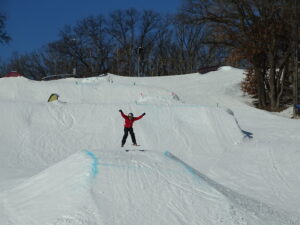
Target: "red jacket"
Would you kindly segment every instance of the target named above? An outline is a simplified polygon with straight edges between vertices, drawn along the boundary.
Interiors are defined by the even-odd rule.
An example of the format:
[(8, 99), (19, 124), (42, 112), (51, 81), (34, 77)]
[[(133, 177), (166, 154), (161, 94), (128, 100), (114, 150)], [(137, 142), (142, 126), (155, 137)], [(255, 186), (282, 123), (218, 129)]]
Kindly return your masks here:
[(122, 112), (121, 111), (121, 115), (125, 120), (125, 122), (124, 127), (128, 128), (132, 128), (134, 122), (142, 118), (144, 115), (141, 115), (137, 117), (133, 117), (132, 121), (131, 119), (130, 121), (129, 117)]

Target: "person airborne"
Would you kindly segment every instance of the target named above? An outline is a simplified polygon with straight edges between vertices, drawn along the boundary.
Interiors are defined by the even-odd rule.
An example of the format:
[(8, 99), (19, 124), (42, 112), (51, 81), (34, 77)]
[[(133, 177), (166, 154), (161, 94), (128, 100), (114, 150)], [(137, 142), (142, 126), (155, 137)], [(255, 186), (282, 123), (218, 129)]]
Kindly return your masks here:
[(147, 114), (145, 113), (137, 117), (135, 117), (134, 118), (133, 113), (129, 113), (128, 116), (124, 114), (122, 110), (119, 110), (119, 113), (120, 111), (122, 117), (125, 119), (124, 130), (124, 134), (122, 140), (121, 147), (123, 147), (126, 142), (127, 136), (128, 136), (128, 132), (130, 133), (133, 145), (137, 146), (137, 145), (134, 132), (133, 129), (133, 123), (138, 120), (142, 118)]

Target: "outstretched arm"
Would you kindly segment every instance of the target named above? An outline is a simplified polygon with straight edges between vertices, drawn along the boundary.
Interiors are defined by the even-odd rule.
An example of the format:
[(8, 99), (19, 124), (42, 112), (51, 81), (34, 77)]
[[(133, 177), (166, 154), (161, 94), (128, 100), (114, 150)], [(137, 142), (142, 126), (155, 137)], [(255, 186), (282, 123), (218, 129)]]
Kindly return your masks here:
[(125, 119), (129, 118), (124, 114), (122, 110), (119, 110), (119, 112), (120, 112), (122, 117)]
[(133, 119), (135, 120), (135, 121), (140, 119), (144, 117), (146, 114), (147, 113), (143, 113), (143, 114)]

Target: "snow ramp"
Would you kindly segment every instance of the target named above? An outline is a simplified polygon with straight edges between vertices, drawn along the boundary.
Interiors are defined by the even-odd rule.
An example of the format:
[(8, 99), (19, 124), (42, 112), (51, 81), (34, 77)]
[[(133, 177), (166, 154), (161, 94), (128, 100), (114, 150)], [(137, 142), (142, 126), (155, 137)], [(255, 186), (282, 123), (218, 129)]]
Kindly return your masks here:
[[(221, 107), (208, 107), (193, 105), (178, 105), (172, 106), (168, 105), (138, 104), (128, 104), (120, 105), (112, 104), (100, 105), (81, 104), (45, 103), (41, 104), (21, 103), (17, 104), (0, 102), (3, 109), (1, 113), (3, 120), (1, 125), (7, 129), (0, 131), (0, 139), (3, 146), (10, 146), (10, 150), (5, 148), (0, 150), (7, 157), (0, 159), (1, 164), (9, 166), (11, 164), (29, 168), (33, 167), (42, 168), (48, 167), (74, 153), (86, 148), (93, 149), (101, 148), (106, 149), (119, 147), (123, 134), (123, 127), (124, 121), (118, 111), (121, 107), (125, 113), (133, 112), (137, 115), (147, 112), (143, 119), (135, 123), (134, 127), (137, 139), (140, 144), (150, 149), (156, 149), (162, 152), (166, 149), (171, 149), (178, 156), (191, 165), (202, 171), (207, 170), (219, 159), (221, 154), (232, 149), (237, 143), (242, 143), (244, 136), (233, 114), (228, 109)], [(126, 144), (130, 145), (130, 137)]]
[(140, 122), (135, 125), (139, 142), (151, 149), (160, 149), (163, 153), (165, 149), (170, 149), (182, 159), (194, 167), (202, 171), (208, 172), (213, 165), (218, 161), (223, 153), (235, 149), (237, 145), (243, 143), (245, 136), (238, 123), (232, 111), (226, 108), (220, 107), (208, 107), (192, 105), (174, 106), (166, 106), (156, 107), (152, 105), (139, 105), (134, 108), (139, 111), (144, 108), (147, 113), (146, 117)]
[(150, 224), (191, 225), (226, 225), (280, 225), (284, 224), (295, 225), (299, 222), (295, 216), (273, 208), (261, 202), (242, 195), (216, 182), (199, 172), (171, 153), (170, 152), (160, 153), (153, 151), (148, 151), (142, 152), (134, 151), (132, 152), (116, 154), (107, 153), (101, 154), (101, 161), (106, 163), (100, 163), (100, 172), (95, 184), (93, 194), (98, 204), (99, 212), (105, 213), (103, 219), (104, 224), (141, 224), (146, 225)]
[(143, 152), (137, 151), (125, 152), (123, 148), (109, 151), (86, 151), (77, 153), (36, 175), (17, 187), (5, 193), (2, 193), (4, 201), (1, 205), (1, 221), (5, 218), (3, 225), (33, 225), (37, 224), (62, 225), (70, 224), (75, 225), (94, 225), (111, 224), (126, 225), (130, 224), (149, 225), (157, 224), (170, 225), (214, 225), (218, 224), (227, 225), (280, 225), (285, 224), (294, 225), (298, 224), (296, 218), (283, 212), (277, 211), (261, 202), (243, 196), (221, 185), (202, 174), (169, 152), (162, 153), (148, 150)]
[(91, 186), (91, 180), (97, 175), (97, 159), (92, 152), (84, 151), (72, 155), (66, 159), (52, 166), (38, 174), (26, 180), (21, 184), (9, 191), (1, 193), (0, 210), (0, 221), (1, 225), (41, 225), (52, 224), (59, 225), (66, 224), (88, 224), (92, 225), (96, 215), (90, 214), (94, 209), (93, 201), (90, 194)]

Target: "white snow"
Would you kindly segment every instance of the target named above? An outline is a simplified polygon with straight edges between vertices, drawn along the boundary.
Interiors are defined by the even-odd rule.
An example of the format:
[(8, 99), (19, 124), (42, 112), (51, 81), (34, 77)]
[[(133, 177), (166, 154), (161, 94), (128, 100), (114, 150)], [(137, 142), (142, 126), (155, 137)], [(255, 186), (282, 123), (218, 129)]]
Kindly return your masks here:
[[(0, 142), (0, 225), (7, 225), (84, 225), (121, 224), (208, 225), (300, 225), (300, 219), (300, 141), (299, 121), (286, 118), (290, 111), (279, 114), (273, 114), (251, 107), (248, 98), (243, 95), (239, 85), (243, 77), (243, 71), (230, 67), (222, 67), (217, 71), (202, 75), (198, 74), (158, 77), (131, 78), (112, 75), (81, 79), (69, 79), (53, 81), (31, 81), (24, 78), (0, 78)], [(133, 112), (136, 117), (146, 111), (146, 116), (134, 124), (135, 133), (142, 152), (131, 146), (131, 141), (129, 136), (125, 148), (120, 147), (124, 122), (118, 111), (120, 108), (126, 113)], [(58, 102), (46, 103), (51, 93), (57, 93), (60, 97)], [(136, 151), (124, 152), (129, 148)]]

